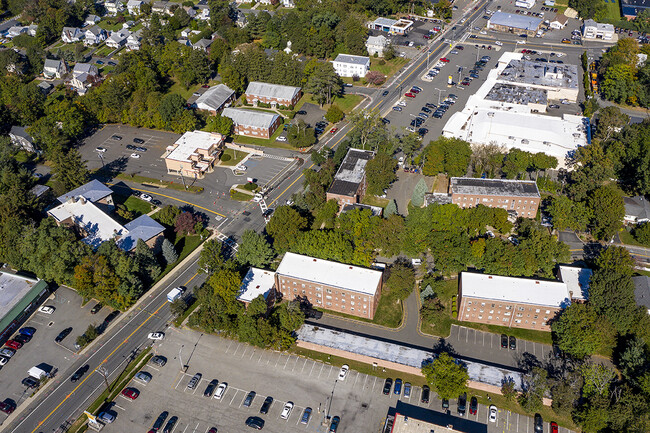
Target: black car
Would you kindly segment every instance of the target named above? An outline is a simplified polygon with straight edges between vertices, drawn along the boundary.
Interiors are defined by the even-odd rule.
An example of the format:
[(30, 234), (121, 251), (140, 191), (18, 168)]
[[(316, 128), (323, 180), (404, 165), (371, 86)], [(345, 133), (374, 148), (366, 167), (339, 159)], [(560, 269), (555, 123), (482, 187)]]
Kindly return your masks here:
[(273, 397), (269, 396), (264, 400), (264, 401), (260, 409), (260, 414), (262, 414), (266, 415), (268, 412), (273, 402)]
[(171, 417), (165, 426), (164, 430), (163, 428), (163, 433), (171, 433), (174, 427), (178, 420), (178, 417), (176, 416), (172, 416), (174, 417)]
[(457, 411), (459, 416), (464, 416), (466, 412), (467, 395), (468, 394), (464, 393), (458, 397)]
[(32, 337), (28, 335), (20, 334), (13, 337), (13, 340), (18, 342), (24, 345), (30, 341)]
[(146, 152), (147, 150), (146, 148), (142, 147), (136, 147), (135, 150), (139, 152)]
[(334, 416), (331, 421), (329, 430), (327, 431), (330, 433), (335, 433), (337, 430), (338, 426), (340, 422), (340, 417), (336, 416)]
[(250, 407), (254, 398), (255, 398), (256, 394), (256, 392), (254, 391), (250, 391), (246, 397), (243, 403), (243, 406), (246, 407)]
[(116, 311), (111, 312), (105, 319), (103, 323), (107, 326), (113, 320), (119, 315), (119, 311), (116, 310)]
[(153, 357), (152, 357), (150, 361), (153, 365), (155, 365), (159, 367), (163, 367), (166, 364), (167, 360), (164, 356), (157, 355)]
[(420, 136), (424, 136), (425, 135), (429, 132), (427, 128), (420, 128), (417, 132)]
[(136, 148), (136, 146), (132, 145), (128, 144), (130, 145), (126, 145), (126, 148), (129, 150), (135, 150)]
[(543, 421), (542, 416), (538, 413), (536, 413), (534, 417), (534, 432), (537, 433), (543, 433)]
[(78, 369), (71, 377), (71, 382), (75, 382), (81, 378), (89, 369), (89, 365), (84, 365), (84, 366)]
[(207, 386), (204, 392), (204, 397), (211, 397), (215, 390), (218, 384), (218, 381), (215, 379), (213, 379)]
[(100, 302), (98, 302), (90, 311), (91, 314), (95, 314), (99, 312), (103, 307), (103, 304)]
[(385, 383), (383, 389), (383, 394), (385, 395), (389, 395), (391, 390), (393, 381), (389, 378), (388, 377), (385, 381)]
[(264, 426), (265, 423), (263, 419), (259, 417), (250, 417), (245, 422), (246, 426), (253, 428), (257, 430), (261, 430)]
[(382, 96), (386, 96), (390, 93), (388, 92), (390, 91), (386, 90), (382, 92)]
[(23, 379), (21, 383), (28, 388), (36, 388), (40, 385), (40, 381), (37, 379), (32, 377), (28, 377)]
[(445, 410), (449, 409), (449, 400), (447, 399), (442, 399), (442, 409), (446, 409)]
[(62, 341), (72, 332), (73, 328), (71, 327), (65, 329), (59, 333), (55, 339), (55, 342), (59, 343)]
[(422, 387), (421, 402), (422, 403), (429, 403), (430, 394), (430, 390), (429, 386), (425, 385)]
[(509, 339), (509, 348), (512, 350), (516, 350), (516, 339), (514, 336), (510, 336)]
[(501, 348), (507, 348), (508, 346), (508, 336), (505, 334), (501, 334)]
[(436, 109), (437, 107), (437, 105), (432, 103), (426, 103), (425, 106), (431, 109)]
[(145, 141), (142, 139), (138, 138), (134, 138), (133, 141), (134, 143), (139, 144), (143, 144)]
[(305, 110), (300, 110), (295, 114), (301, 115), (305, 115), (307, 114)]
[(427, 113), (431, 113), (432, 110), (429, 108), (425, 106), (421, 108), (421, 111)]
[(390, 124), (390, 120), (386, 118), (383, 118), (382, 121), (385, 124)]
[(107, 64), (110, 66), (116, 66), (116, 63), (112, 61), (108, 61)]
[(479, 75), (476, 73), (471, 73), (469, 76), (472, 78), (479, 78)]
[(161, 428), (167, 418), (169, 414), (167, 411), (163, 411), (156, 420), (153, 425), (152, 430), (156, 431)]
[(111, 136), (111, 139), (117, 141), (123, 140), (122, 139), (122, 137), (118, 135), (115, 135)]

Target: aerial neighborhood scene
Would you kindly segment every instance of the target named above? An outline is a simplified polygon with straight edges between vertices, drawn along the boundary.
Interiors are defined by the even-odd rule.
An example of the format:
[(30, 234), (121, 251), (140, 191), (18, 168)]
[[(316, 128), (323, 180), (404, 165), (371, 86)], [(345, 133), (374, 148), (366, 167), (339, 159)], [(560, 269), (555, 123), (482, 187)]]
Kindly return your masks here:
[(650, 433), (650, 0), (0, 0), (0, 432), (5, 433), (230, 433), (262, 430), (279, 433)]

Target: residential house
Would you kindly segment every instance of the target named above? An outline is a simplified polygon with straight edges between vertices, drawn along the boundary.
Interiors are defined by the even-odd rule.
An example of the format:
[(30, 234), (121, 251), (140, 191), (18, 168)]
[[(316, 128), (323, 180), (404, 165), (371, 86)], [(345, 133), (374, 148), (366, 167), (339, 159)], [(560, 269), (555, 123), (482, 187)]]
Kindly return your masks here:
[(85, 34), (81, 29), (73, 27), (63, 27), (61, 38), (64, 43), (75, 43), (80, 41), (84, 38)]
[(43, 75), (47, 79), (61, 79), (68, 71), (68, 69), (65, 61), (63, 60), (46, 59), (44, 64)]
[(142, 36), (141, 38), (142, 29), (140, 29), (130, 34), (127, 39), (126, 45), (126, 49), (129, 51), (136, 51), (140, 49), (142, 42), (141, 44)]
[(54, 87), (53, 84), (50, 83), (45, 81), (41, 81), (37, 86), (41, 92), (45, 95), (47, 95), (51, 92)]
[(294, 8), (295, 6), (295, 4), (293, 0), (282, 0), (282, 6), (286, 8)]
[(92, 76), (96, 76), (100, 74), (99, 73), (97, 66), (94, 65), (89, 63), (76, 63), (73, 69), (73, 76), (77, 76), (82, 74), (85, 73)]
[(36, 24), (32, 24), (27, 27), (28, 28), (27, 33), (30, 36), (35, 37), (38, 29), (38, 25)]
[(203, 178), (205, 174), (212, 171), (214, 165), (222, 150), (224, 138), (221, 134), (201, 131), (188, 131), (181, 136), (173, 145), (168, 146), (162, 157), (165, 161), (168, 172), (168, 174), (177, 174), (193, 178)]
[(209, 50), (210, 45), (212, 44), (212, 40), (210, 39), (201, 39), (192, 45), (193, 50), (201, 50), (205, 52)]
[(566, 16), (562, 13), (557, 13), (554, 18), (550, 23), (549, 25), (551, 28), (559, 30), (564, 28), (566, 25), (568, 21), (568, 17)]
[(275, 272), (252, 267), (251, 267), (243, 279), (236, 298), (247, 307), (252, 301), (262, 295), (268, 306), (272, 304), (275, 298)]
[(592, 19), (584, 20), (583, 29), (583, 33), (582, 37), (585, 39), (592, 39), (613, 40), (615, 33), (615, 29), (612, 24), (598, 23)]
[(127, 41), (127, 39), (130, 34), (128, 30), (123, 29), (119, 31), (112, 31), (110, 35), (106, 40), (106, 45), (112, 48), (116, 49), (121, 47), (125, 45)]
[(165, 0), (160, 1), (154, 1), (152, 5), (152, 13), (157, 13), (162, 15), (165, 14), (169, 15), (173, 15), (172, 8), (174, 6), (178, 6), (178, 4)]
[(337, 74), (342, 77), (364, 77), (369, 71), (370, 65), (370, 61), (369, 57), (344, 54), (339, 54), (332, 62), (334, 68)]
[(99, 76), (97, 67), (91, 64), (83, 63), (77, 63), (73, 70), (73, 77), (69, 84), (81, 95), (85, 94), (91, 86), (99, 81)]
[(147, 246), (155, 252), (159, 252), (164, 238), (164, 233), (165, 227), (147, 215), (144, 214), (129, 222), (124, 225), (125, 233), (117, 241), (117, 246), (124, 251), (132, 251), (136, 248), (138, 240), (142, 240)]
[(125, 6), (123, 0), (106, 0), (104, 4), (104, 6), (106, 10), (108, 15), (113, 16), (117, 15), (117, 13), (122, 12), (125, 10)]
[(185, 46), (192, 47), (192, 44), (190, 40), (188, 39), (178, 39), (177, 42), (182, 45)]
[(305, 299), (314, 306), (369, 319), (373, 319), (380, 297), (382, 289), (382, 272), (379, 271), (287, 252), (278, 267), (275, 276), (275, 289), (285, 300)]
[(383, 34), (378, 36), (369, 36), (366, 42), (366, 47), (369, 55), (373, 57), (376, 53), (378, 57), (383, 57), (383, 52), (385, 48), (389, 46), (389, 41)]
[(134, 16), (136, 16), (140, 14), (140, 8), (143, 3), (144, 5), (144, 1), (140, 0), (128, 0), (127, 4), (127, 8), (129, 15)]
[(84, 26), (93, 26), (95, 25), (101, 21), (101, 17), (100, 17), (96, 15), (92, 14), (87, 16), (84, 22)]
[(234, 124), (234, 130), (235, 134), (259, 138), (263, 138), (267, 139), (271, 137), (282, 122), (282, 118), (276, 113), (253, 110), (239, 109), (227, 107), (223, 109), (222, 115), (231, 118)]
[(208, 21), (210, 18), (210, 10), (208, 6), (206, 5), (199, 5), (201, 4), (197, 5), (198, 11), (197, 15), (195, 19), (203, 21)]
[(244, 28), (248, 23), (246, 16), (241, 10), (237, 10), (237, 16), (235, 20), (235, 24), (240, 28)]
[(189, 28), (184, 28), (186, 29), (182, 30), (180, 34), (181, 38), (188, 39), (193, 35), (199, 34), (202, 33), (198, 30), (193, 30)]
[(637, 277), (632, 277), (635, 287), (634, 293), (636, 304), (640, 307), (644, 308), (650, 315), (650, 277), (646, 276), (635, 276)]
[(261, 102), (261, 103), (270, 104), (273, 108), (279, 105), (285, 107), (294, 106), (299, 100), (301, 96), (301, 87), (288, 86), (254, 81), (249, 83), (245, 93), (247, 102), (250, 104), (256, 105)]
[(374, 156), (374, 152), (351, 148), (348, 151), (335, 176), (333, 181), (326, 194), (326, 198), (328, 201), (332, 199), (336, 200), (340, 207), (361, 202), (365, 193), (367, 184), (366, 177), (366, 165)]
[(88, 46), (97, 45), (106, 40), (107, 36), (107, 32), (103, 29), (96, 25), (85, 31), (84, 40), (84, 45)]
[(28, 27), (24, 26), (14, 26), (10, 28), (9, 28), (8, 32), (6, 36), (7, 38), (12, 39), (17, 36), (23, 34), (27, 34), (28, 30)]
[(624, 203), (625, 209), (624, 222), (627, 224), (638, 224), (650, 221), (650, 204), (645, 196), (637, 196), (633, 197), (624, 197)]
[(36, 148), (35, 146), (33, 137), (27, 133), (24, 127), (16, 126), (12, 126), (10, 130), (9, 135), (11, 142), (14, 146), (18, 147), (28, 152), (36, 152)]
[(188, 15), (191, 19), (195, 19), (195, 18), (197, 14), (197, 10), (193, 8), (195, 7), (189, 6), (182, 6), (183, 10), (185, 10)]
[(220, 84), (211, 87), (200, 96), (199, 96), (195, 102), (197, 109), (201, 110), (205, 110), (215, 115), (225, 107), (230, 105), (236, 98), (235, 92), (224, 84)]

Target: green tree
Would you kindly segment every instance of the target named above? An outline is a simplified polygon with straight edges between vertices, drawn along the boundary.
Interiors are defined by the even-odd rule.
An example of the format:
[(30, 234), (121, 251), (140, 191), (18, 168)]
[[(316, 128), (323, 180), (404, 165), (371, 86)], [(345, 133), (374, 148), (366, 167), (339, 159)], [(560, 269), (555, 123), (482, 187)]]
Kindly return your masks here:
[(396, 215), (398, 212), (397, 205), (394, 199), (391, 199), (386, 206), (383, 213), (384, 218), (388, 218), (393, 215)]
[(266, 314), (268, 305), (266, 300), (263, 295), (259, 295), (250, 302), (247, 308), (247, 315), (254, 317), (262, 316)]
[(461, 176), (466, 173), (472, 155), (472, 151), (469, 143), (459, 139), (443, 137), (442, 136), (434, 141), (431, 141), (424, 152), (424, 156), (423, 175), (432, 176), (442, 172), (445, 172), (451, 176)]
[(178, 254), (175, 249), (174, 245), (167, 239), (165, 237), (162, 244), (162, 253), (164, 258), (168, 265), (175, 263), (178, 259)]
[(175, 300), (170, 304), (170, 310), (173, 315), (177, 317), (181, 316), (187, 310), (188, 306), (187, 302), (184, 298), (179, 298)]
[(650, 223), (645, 223), (637, 225), (633, 230), (633, 234), (636, 240), (645, 245), (650, 245)]
[(507, 377), (503, 382), (501, 388), (501, 392), (504, 397), (507, 401), (514, 401), (518, 394), (518, 393), (515, 387), (515, 381), (511, 377)]
[(184, 110), (185, 103), (185, 99), (181, 96), (177, 94), (173, 93), (167, 95), (162, 98), (160, 105), (158, 109), (160, 114), (162, 118), (165, 122), (170, 122), (180, 116)]
[(421, 207), (424, 205), (424, 201), (425, 195), (428, 189), (425, 181), (422, 177), (416, 185), (413, 192), (411, 200), (411, 204), (416, 207)]
[(625, 214), (624, 204), (622, 194), (620, 190), (614, 186), (607, 185), (597, 188), (590, 196), (588, 202), (588, 207), (592, 213), (592, 219), (591, 224), (592, 228), (592, 232), (598, 239), (605, 240), (609, 240), (622, 226), (622, 221)]
[(543, 407), (543, 399), (548, 389), (547, 382), (547, 378), (548, 374), (546, 370), (540, 367), (534, 367), (531, 372), (524, 375), (523, 382), (523, 391), (519, 398), (519, 402), (524, 409), (529, 412), (535, 412)]
[(344, 112), (340, 109), (338, 105), (334, 103), (329, 107), (325, 116), (326, 120), (331, 123), (337, 123), (341, 121), (342, 120), (344, 116)]
[(56, 153), (52, 162), (53, 162), (52, 170), (54, 179), (61, 184), (62, 188), (67, 191), (74, 189), (86, 183), (88, 178), (88, 171), (80, 154), (75, 148), (65, 153), (62, 151)]
[(312, 93), (315, 101), (319, 103), (321, 107), (325, 104), (330, 104), (334, 97), (342, 95), (342, 83), (340, 78), (336, 73), (331, 63), (327, 62), (318, 62), (313, 71), (309, 77), (305, 87), (305, 92)]
[(308, 227), (308, 221), (295, 209), (288, 206), (280, 206), (273, 214), (270, 220), (266, 226), (266, 231), (273, 239), (273, 246), (277, 252), (282, 252), (286, 251), (293, 245), (294, 245), (300, 234), (300, 232)]
[(390, 274), (386, 282), (386, 287), (400, 299), (405, 300), (412, 292), (415, 285), (415, 272), (413, 268), (404, 262), (398, 262), (390, 268)]
[(171, 205), (166, 205), (160, 210), (154, 214), (154, 218), (161, 223), (169, 227), (173, 227), (176, 220), (181, 211), (178, 207)]
[(384, 190), (388, 188), (397, 178), (395, 171), (397, 167), (396, 161), (390, 155), (380, 152), (366, 164), (367, 193), (374, 195), (379, 196), (384, 194)]
[(206, 123), (204, 130), (208, 132), (217, 132), (225, 136), (229, 136), (232, 135), (233, 129), (233, 121), (229, 118), (220, 114), (216, 114), (218, 115), (208, 117)]
[(609, 323), (598, 315), (590, 306), (578, 303), (573, 303), (564, 309), (559, 318), (551, 323), (554, 339), (561, 350), (574, 357), (580, 359), (613, 346), (614, 331)]
[(421, 370), (427, 382), (436, 392), (441, 399), (452, 399), (457, 397), (467, 391), (467, 385), (469, 378), (467, 370), (463, 365), (457, 364), (453, 358), (447, 353), (443, 352), (431, 363), (424, 366)]
[(574, 201), (562, 195), (557, 197), (552, 198), (548, 211), (552, 219), (553, 227), (558, 230), (563, 230), (570, 229), (578, 231), (585, 231), (590, 220), (590, 210), (585, 203)]
[(614, 370), (600, 363), (584, 363), (579, 368), (580, 372), (584, 380), (584, 384), (582, 390), (584, 395), (591, 396), (595, 394), (607, 397), (610, 385), (616, 379), (616, 374)]
[(211, 274), (223, 268), (225, 263), (225, 259), (222, 252), (223, 250), (223, 245), (218, 239), (211, 239), (203, 243), (198, 263), (198, 272), (203, 273)]
[(259, 234), (252, 230), (246, 230), (242, 236), (242, 240), (238, 248), (236, 259), (239, 264), (257, 267), (265, 267), (272, 261), (275, 256), (275, 254), (271, 246), (263, 235)]
[(315, 130), (309, 126), (301, 119), (296, 124), (292, 124), (289, 128), (287, 132), (287, 138), (290, 145), (296, 148), (307, 148), (311, 146), (316, 143), (317, 139), (315, 134)]
[(610, 401), (608, 397), (598, 396), (598, 395), (589, 399), (585, 399), (583, 404), (575, 411), (574, 416), (575, 422), (582, 427), (583, 431), (593, 433), (601, 432), (607, 426), (610, 416)]
[(241, 279), (238, 273), (232, 270), (227, 269), (223, 269), (216, 272), (208, 279), (208, 283), (212, 289), (212, 294), (222, 299), (227, 305), (231, 305), (236, 302), (236, 297), (241, 285)]
[(598, 111), (598, 118), (596, 132), (595, 136), (602, 140), (608, 140), (616, 131), (621, 129), (629, 123), (629, 116), (621, 112), (619, 108), (615, 106), (607, 106)]

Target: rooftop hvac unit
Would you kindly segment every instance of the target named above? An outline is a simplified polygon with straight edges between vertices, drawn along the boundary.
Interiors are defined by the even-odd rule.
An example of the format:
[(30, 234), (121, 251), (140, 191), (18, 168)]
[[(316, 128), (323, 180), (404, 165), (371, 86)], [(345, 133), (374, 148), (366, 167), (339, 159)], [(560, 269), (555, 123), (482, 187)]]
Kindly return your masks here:
[(508, 139), (514, 140), (516, 138), (513, 136), (509, 136)]
[(488, 112), (487, 115), (489, 117), (494, 117), (495, 113), (493, 112)]
[(529, 144), (529, 141), (526, 139), (522, 139), (521, 142), (523, 144)]

